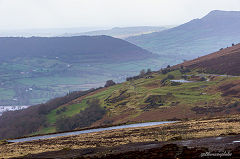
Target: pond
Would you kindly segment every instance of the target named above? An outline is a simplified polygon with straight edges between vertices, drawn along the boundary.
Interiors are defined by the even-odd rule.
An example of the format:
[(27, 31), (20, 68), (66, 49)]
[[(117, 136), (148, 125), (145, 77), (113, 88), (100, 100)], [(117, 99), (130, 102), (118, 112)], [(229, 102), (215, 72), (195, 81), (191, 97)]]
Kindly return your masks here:
[(183, 80), (185, 79), (182, 79), (178, 80), (169, 80), (173, 82), (184, 83), (190, 83), (194, 81)]

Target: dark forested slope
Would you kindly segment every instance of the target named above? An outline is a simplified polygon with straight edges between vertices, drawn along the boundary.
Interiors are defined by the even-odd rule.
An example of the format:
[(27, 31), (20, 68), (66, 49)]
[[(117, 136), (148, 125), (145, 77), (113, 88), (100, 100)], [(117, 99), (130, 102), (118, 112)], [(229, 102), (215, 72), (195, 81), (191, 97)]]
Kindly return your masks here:
[(107, 36), (78, 36), (74, 37), (54, 37), (50, 38), (44, 37), (33, 37), (29, 38), (13, 37), (4, 37), (0, 38), (0, 58), (5, 59), (5, 60), (17, 57), (30, 57), (53, 58), (59, 58), (63, 61), (74, 62), (78, 62), (82, 60), (97, 61), (108, 61), (108, 62), (136, 60), (147, 58), (153, 56), (151, 53), (132, 44), (123, 40)]

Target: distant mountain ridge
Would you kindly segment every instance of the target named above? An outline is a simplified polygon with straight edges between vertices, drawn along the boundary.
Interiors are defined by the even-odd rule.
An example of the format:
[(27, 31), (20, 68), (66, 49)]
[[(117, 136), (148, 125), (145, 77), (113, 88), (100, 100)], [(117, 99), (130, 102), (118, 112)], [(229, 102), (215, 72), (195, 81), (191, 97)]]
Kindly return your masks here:
[(90, 36), (103, 35), (112, 36), (112, 37), (124, 39), (131, 36), (135, 36), (144, 34), (148, 34), (149, 33), (162, 31), (167, 29), (171, 27), (172, 26), (158, 26), (160, 27), (154, 26), (138, 26), (134, 27), (116, 27), (111, 29), (91, 31), (90, 32), (76, 33), (72, 34), (66, 33), (68, 34), (64, 34), (61, 36), (79, 36), (86, 35)]
[(5, 59), (11, 59), (17, 57), (30, 57), (53, 58), (60, 58), (64, 61), (73, 62), (81, 62), (84, 58), (84, 60), (107, 61), (109, 62), (134, 60), (145, 59), (154, 55), (148, 51), (141, 48), (123, 40), (115, 38), (108, 36), (77, 36), (75, 37), (32, 37), (28, 38), (12, 37), (0, 37), (0, 58)]
[(139, 36), (131, 37), (127, 38), (126, 40), (141, 47), (151, 51), (152, 52), (160, 54), (160, 55), (180, 59), (192, 59), (201, 56), (205, 55), (209, 52), (213, 52), (220, 49), (220, 48), (229, 46), (233, 43), (240, 43), (240, 11), (222, 11), (216, 10), (211, 12), (204, 17), (200, 19), (195, 19), (189, 22), (174, 28), (160, 32), (153, 33)]

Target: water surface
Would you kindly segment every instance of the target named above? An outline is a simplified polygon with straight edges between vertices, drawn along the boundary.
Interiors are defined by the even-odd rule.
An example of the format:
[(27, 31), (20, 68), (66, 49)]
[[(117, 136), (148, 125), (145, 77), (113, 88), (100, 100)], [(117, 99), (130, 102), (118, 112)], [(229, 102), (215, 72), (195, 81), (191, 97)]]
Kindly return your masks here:
[(178, 80), (169, 80), (173, 82), (184, 83), (190, 83), (194, 81), (183, 80), (185, 79), (182, 79)]
[(84, 130), (71, 132), (61, 133), (46, 135), (32, 137), (28, 137), (19, 139), (8, 140), (8, 142), (21, 142), (37, 140), (44, 139), (52, 138), (57, 137), (67, 136), (72, 135), (76, 135), (88, 133), (97, 132), (108, 130), (122, 129), (125, 128), (143, 127), (149, 126), (160, 125), (160, 124), (173, 123), (177, 121), (164, 121), (162, 122), (149, 122), (145, 123), (131, 124), (127, 125), (115, 126), (104, 128), (100, 128)]

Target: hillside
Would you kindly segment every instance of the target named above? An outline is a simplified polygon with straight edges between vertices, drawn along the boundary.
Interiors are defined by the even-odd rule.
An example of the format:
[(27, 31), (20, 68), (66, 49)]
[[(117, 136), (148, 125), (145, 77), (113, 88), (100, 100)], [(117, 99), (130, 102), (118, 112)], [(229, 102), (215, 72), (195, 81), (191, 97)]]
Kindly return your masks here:
[[(213, 74), (204, 73), (202, 69), (188, 67), (186, 64), (186, 67), (170, 67), (154, 72), (148, 72), (135, 77), (127, 78), (127, 81), (112, 86), (86, 92), (77, 92), (41, 105), (35, 106), (22, 111), (4, 113), (0, 120), (0, 134), (1, 138), (19, 137), (19, 136), (52, 133), (59, 131), (68, 131), (81, 128), (108, 125), (112, 125), (136, 122), (176, 120), (187, 120), (238, 114), (240, 110), (240, 93), (239, 89), (240, 73), (235, 74), (239, 76), (224, 76), (216, 75), (214, 71)], [(209, 57), (213, 56), (220, 57), (223, 53), (227, 58), (232, 55), (232, 51), (239, 47), (239, 45), (235, 46), (216, 53), (210, 54)], [(207, 66), (211, 67), (211, 63), (207, 64), (209, 58), (202, 57), (202, 62), (206, 62)], [(229, 61), (223, 61), (221, 65), (228, 67)]]
[(224, 47), (230, 46), (234, 43), (239, 43), (240, 29), (240, 11), (220, 11), (216, 10), (211, 12), (207, 15), (200, 19), (195, 19), (189, 22), (174, 28), (160, 32), (143, 35), (132, 37), (127, 38), (126, 40), (141, 47), (158, 54), (164, 56), (175, 58), (180, 60), (187, 59), (187, 60), (196, 58), (218, 50)]
[(221, 50), (217, 52), (201, 57), (198, 58), (193, 60), (187, 61), (182, 64), (178, 65), (179, 66), (177, 67), (182, 66), (192, 69), (200, 69), (205, 72), (209, 73), (213, 73), (231, 75), (240, 75), (240, 44), (237, 44), (237, 45), (224, 49)]
[(123, 40), (107, 36), (81, 36), (77, 37), (54, 37), (50, 38), (42, 37), (32, 37), (28, 38), (12, 37), (5, 37), (0, 38), (0, 86), (0, 105), (30, 105), (42, 103), (52, 98), (62, 96), (70, 91), (83, 90), (103, 86), (105, 81), (111, 79), (117, 82), (120, 82), (128, 76), (135, 75), (142, 69), (148, 67), (154, 70), (159, 69), (164, 63), (164, 59), (159, 60), (158, 55), (155, 55), (143, 49)]
[(99, 30), (87, 32), (81, 33), (69, 34), (65, 34), (61, 36), (75, 36), (86, 35), (91, 36), (102, 35), (106, 35), (111, 36), (116, 38), (120, 38), (123, 39), (132, 36), (140, 35), (144, 34), (148, 34), (149, 33), (162, 31), (166, 29), (168, 29), (169, 28), (164, 26), (160, 27), (143, 26), (140, 26), (136, 27), (117, 27), (107, 30)]
[(121, 62), (133, 60), (138, 60), (146, 58), (151, 57), (151, 53), (132, 44), (120, 39), (114, 38), (107, 36), (77, 36), (75, 37), (56, 37), (46, 38), (42, 37), (20, 38), (14, 37), (0, 38), (0, 58), (6, 60), (18, 57), (19, 58), (23, 57), (26, 58), (47, 58), (54, 59), (59, 58), (63, 61), (68, 62), (77, 62), (90, 61), (102, 62), (100, 61), (109, 62)]

